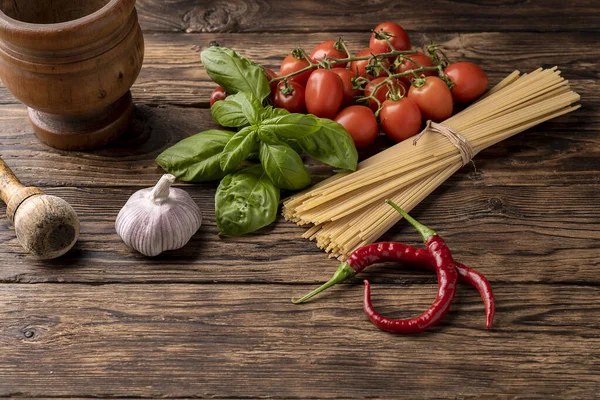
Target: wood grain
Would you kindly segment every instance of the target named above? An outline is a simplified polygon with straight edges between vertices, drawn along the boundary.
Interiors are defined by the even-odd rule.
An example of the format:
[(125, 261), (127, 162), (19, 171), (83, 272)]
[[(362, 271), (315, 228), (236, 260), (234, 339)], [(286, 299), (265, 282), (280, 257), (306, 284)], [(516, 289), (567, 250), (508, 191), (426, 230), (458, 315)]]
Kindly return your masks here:
[[(337, 291), (335, 296), (299, 306), (292, 305), (288, 298), (309, 286), (265, 285), (37, 285), (2, 285), (0, 319), (0, 396), (59, 396), (246, 398), (447, 398), (448, 394), (469, 398), (494, 394), (515, 398), (594, 398), (600, 383), (598, 360), (600, 356), (600, 289), (596, 287), (551, 285), (500, 285), (495, 288), (498, 306), (494, 329), (485, 331), (482, 301), (471, 289), (461, 285), (454, 307), (439, 327), (423, 335), (399, 336), (381, 332), (368, 321), (362, 312), (362, 285)], [(435, 291), (433, 284), (408, 287), (377, 285), (372, 289), (376, 308), (395, 318), (406, 318), (429, 306)]]
[[(50, 262), (35, 261), (22, 251), (4, 217), (0, 223), (0, 398), (185, 398), (338, 399), (342, 398), (473, 399), (596, 399), (600, 383), (600, 281), (598, 277), (600, 240), (600, 91), (599, 8), (596, 1), (488, 1), (438, 0), (406, 8), (407, 1), (376, 1), (174, 0), (137, 0), (137, 8), (145, 33), (146, 57), (142, 73), (133, 88), (135, 119), (127, 135), (109, 147), (91, 152), (66, 152), (49, 148), (35, 139), (23, 107), (0, 85), (0, 154), (25, 184), (38, 186), (71, 202), (81, 218), (81, 241), (66, 257)], [(435, 275), (390, 264), (375, 267), (301, 307), (289, 302), (331, 276), (337, 264), (300, 236), (303, 229), (279, 219), (272, 227), (240, 238), (219, 238), (214, 217), (214, 184), (182, 185), (202, 207), (204, 225), (185, 248), (150, 260), (127, 249), (114, 231), (114, 218), (133, 191), (153, 185), (162, 173), (153, 160), (161, 151), (185, 137), (214, 126), (208, 107), (208, 97), (214, 86), (200, 64), (199, 53), (213, 41), (237, 50), (243, 55), (276, 70), (287, 51), (300, 45), (308, 49), (323, 41), (343, 35), (352, 49), (367, 47), (368, 31), (383, 20), (397, 21), (407, 28), (416, 46), (436, 41), (455, 59), (476, 61), (487, 71), (493, 84), (517, 68), (523, 72), (557, 64), (582, 97), (582, 109), (498, 144), (476, 156), (476, 169), (466, 166), (413, 211), (414, 216), (441, 232), (459, 260), (483, 272), (491, 280), (498, 304), (494, 330), (485, 331), (482, 301), (473, 289), (461, 284), (454, 306), (441, 325), (423, 336), (394, 336), (377, 330), (362, 313), (362, 279), (373, 281), (374, 304), (380, 312), (395, 318), (409, 318), (427, 307), (435, 297)], [(419, 245), (415, 231), (400, 223), (382, 238)], [(306, 159), (315, 182), (331, 174), (330, 168)], [(362, 158), (390, 145), (382, 138)]]
[[(200, 131), (219, 127), (213, 121), (209, 110), (168, 107), (153, 108), (137, 105), (135, 112), (135, 119), (128, 133), (121, 139), (105, 148), (89, 152), (69, 152), (52, 149), (41, 143), (35, 138), (27, 121), (24, 108), (20, 106), (0, 106), (0, 155), (26, 185), (45, 186), (105, 187), (122, 186), (148, 187), (154, 184), (163, 172), (154, 161), (158, 154), (180, 140)], [(452, 178), (451, 182), (464, 181), (480, 186), (491, 185), (541, 186), (554, 185), (600, 184), (600, 139), (597, 134), (600, 124), (600, 116), (588, 109), (582, 109), (571, 114), (541, 125), (500, 143), (481, 153), (475, 158), (476, 170), (470, 166), (462, 169)], [(331, 168), (307, 158), (306, 162), (316, 182), (332, 174)], [(382, 137), (377, 145), (361, 153), (363, 158), (392, 144)]]
[[(24, 254), (12, 231), (4, 224), (0, 224), (0, 242), (4, 246), (0, 256), (0, 281), (28, 283), (51, 282), (78, 282), (99, 283), (122, 282), (186, 282), (319, 283), (328, 279), (339, 263), (329, 259), (310, 242), (300, 238), (305, 229), (279, 219), (276, 224), (257, 233), (238, 238), (219, 237), (214, 215), (214, 185), (185, 187), (203, 211), (203, 226), (186, 247), (153, 259), (144, 257), (127, 248), (116, 234), (114, 224), (116, 216), (128, 198), (137, 188), (47, 188), (45, 192), (62, 197), (73, 205), (81, 220), (81, 237), (74, 250), (61, 259), (49, 262), (37, 261)], [(469, 182), (454, 182), (443, 186), (418, 207), (413, 214), (440, 232), (454, 251), (455, 258), (485, 274), (493, 282), (518, 282), (600, 284), (598, 275), (600, 244), (600, 207), (597, 202), (600, 185), (582, 185), (578, 187), (548, 186), (513, 187), (473, 185)], [(388, 263), (388, 267), (374, 267), (365, 276), (384, 282), (435, 282), (435, 274), (416, 272)], [(380, 240), (403, 241), (420, 247), (417, 233), (406, 224), (399, 223)]]
[[(191, 34), (145, 34), (145, 56), (143, 68), (132, 90), (135, 102), (157, 106), (174, 105), (189, 107), (208, 107), (210, 93), (216, 86), (208, 77), (200, 62), (200, 52), (212, 42), (216, 42), (239, 51), (242, 55), (277, 71), (285, 55), (295, 47), (302, 46), (308, 51), (323, 41), (342, 36), (347, 40), (349, 47), (357, 51), (369, 45), (364, 33), (341, 32), (333, 36), (329, 33), (302, 34), (280, 33), (269, 36), (261, 34)], [(584, 102), (593, 108), (600, 100), (600, 50), (596, 45), (594, 33), (577, 32), (560, 34), (546, 33), (527, 35), (512, 33), (485, 32), (461, 34), (453, 33), (412, 34), (415, 47), (435, 41), (445, 49), (451, 59), (478, 62), (490, 76), (490, 83), (496, 83), (517, 68), (525, 73), (542, 66), (550, 67), (559, 64), (565, 77), (571, 81), (574, 87), (583, 97)], [(16, 104), (17, 100), (4, 88), (0, 88), (0, 104)]]
[(376, 0), (366, 1), (333, 0), (327, 1), (312, 0), (288, 2), (277, 0), (220, 0), (216, 1), (178, 0), (138, 0), (137, 5), (143, 28), (152, 31), (185, 32), (325, 32), (334, 32), (342, 30), (368, 31), (383, 21), (392, 20), (399, 23), (409, 31), (461, 32), (478, 31), (526, 31), (537, 32), (578, 31), (597, 31), (600, 21), (597, 2), (592, 1), (551, 2), (518, 0), (504, 1), (496, 0), (474, 1), (446, 0), (433, 0), (426, 3), (415, 3), (407, 0), (397, 1)]

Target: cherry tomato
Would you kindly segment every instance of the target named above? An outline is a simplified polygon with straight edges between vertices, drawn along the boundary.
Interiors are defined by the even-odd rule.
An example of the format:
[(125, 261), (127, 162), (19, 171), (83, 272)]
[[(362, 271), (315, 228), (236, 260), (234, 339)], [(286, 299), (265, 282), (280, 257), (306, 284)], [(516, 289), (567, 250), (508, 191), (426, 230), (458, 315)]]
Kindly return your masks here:
[(354, 103), (356, 97), (360, 95), (360, 90), (353, 88), (352, 78), (356, 75), (349, 70), (344, 68), (334, 68), (330, 70), (337, 74), (341, 78), (343, 85), (343, 105), (350, 105)]
[(371, 109), (365, 106), (355, 105), (344, 109), (338, 113), (334, 120), (342, 125), (352, 137), (357, 148), (365, 147), (372, 143), (377, 137), (379, 131), (377, 121)]
[[(406, 95), (409, 89), (408, 84), (407, 84), (397, 79), (393, 79), (391, 84), (394, 91), (402, 95)], [(388, 93), (390, 88), (388, 84), (385, 84), (377, 89), (374, 95), (379, 101), (381, 105), (387, 98)], [(373, 91), (375, 85), (385, 80), (385, 77), (372, 79), (371, 83), (366, 85), (364, 92), (364, 97), (370, 96)], [(370, 99), (368, 103), (370, 108), (375, 111), (377, 110), (379, 106), (375, 100)]]
[[(396, 68), (396, 73), (402, 73), (410, 70), (420, 68), (416, 63), (420, 64), (422, 66), (428, 67), (435, 66), (431, 59), (424, 54), (420, 52), (417, 53), (405, 56), (405, 58), (401, 64)], [(405, 82), (410, 83), (411, 78), (414, 78), (414, 74), (410, 74), (400, 78)], [(430, 72), (428, 71), (419, 73), (419, 75), (432, 76), (438, 76), (437, 72)]]
[(306, 105), (308, 112), (322, 118), (331, 118), (335, 116), (340, 108), (343, 100), (343, 84), (341, 78), (335, 73), (329, 70), (322, 69), (318, 69), (311, 74), (306, 86)]
[(377, 26), (371, 36), (369, 47), (382, 53), (390, 52), (391, 50), (389, 45), (386, 40), (376, 39), (375, 32), (378, 32), (382, 30), (392, 35), (389, 40), (395, 50), (409, 50), (411, 47), (410, 39), (404, 29), (399, 25), (393, 22), (383, 22)]
[(296, 82), (292, 81), (288, 83), (288, 88), (291, 89), (291, 93), (286, 94), (282, 93), (281, 89), (285, 90), (285, 82), (280, 82), (275, 92), (274, 101), (274, 106), (278, 108), (283, 108), (292, 113), (305, 113), (306, 109), (305, 102), (305, 88)]
[(210, 106), (212, 107), (213, 104), (218, 101), (223, 100), (227, 97), (227, 94), (224, 88), (220, 86), (217, 86), (213, 91), (210, 96)]
[(273, 70), (268, 68), (264, 68), (265, 74), (269, 82), (270, 90), (271, 90), (271, 94), (273, 97), (277, 89), (277, 86), (280, 81), (278, 81), (272, 82), (274, 78), (277, 78), (278, 76)]
[[(282, 62), (280, 69), (280, 76), (284, 76), (302, 69), (310, 65), (306, 59), (299, 59), (295, 58), (292, 54), (289, 54)], [(310, 70), (294, 76), (291, 80), (292, 80), (304, 86), (305, 86), (307, 81), (309, 77), (313, 71)]]
[[(348, 54), (343, 50), (338, 50), (335, 48), (336, 40), (330, 40), (322, 43), (315, 47), (311, 53), (310, 57), (313, 61), (317, 63), (322, 61), (325, 57), (338, 59), (347, 58)], [(333, 65), (333, 68), (345, 68), (348, 63), (338, 63)]]
[(425, 78), (426, 80), (425, 84), (419, 88), (411, 86), (408, 93), (408, 97), (416, 103), (420, 110), (424, 120), (431, 120), (435, 122), (440, 122), (448, 118), (452, 115), (453, 107), (453, 102), (451, 93), (444, 81), (437, 77), (430, 76)]
[(397, 101), (389, 100), (385, 101), (379, 115), (382, 128), (388, 137), (395, 142), (399, 142), (411, 137), (420, 132), (422, 120), (421, 113), (417, 104), (408, 97), (404, 97)]
[[(371, 78), (371, 75), (367, 74), (365, 70), (370, 60), (359, 60), (357, 61), (352, 61), (350, 64), (350, 69), (355, 75)], [(373, 49), (364, 49), (355, 54), (356, 57), (360, 57), (381, 54), (381, 52)], [(383, 60), (383, 65), (389, 68), (390, 64), (389, 60)], [(386, 74), (382, 68), (377, 76), (378, 77), (385, 76)]]
[(483, 70), (476, 64), (468, 62), (459, 62), (448, 65), (444, 71), (455, 85), (451, 90), (452, 95), (455, 101), (459, 103), (466, 103), (474, 101), (482, 95), (487, 88), (488, 81), (487, 76)]

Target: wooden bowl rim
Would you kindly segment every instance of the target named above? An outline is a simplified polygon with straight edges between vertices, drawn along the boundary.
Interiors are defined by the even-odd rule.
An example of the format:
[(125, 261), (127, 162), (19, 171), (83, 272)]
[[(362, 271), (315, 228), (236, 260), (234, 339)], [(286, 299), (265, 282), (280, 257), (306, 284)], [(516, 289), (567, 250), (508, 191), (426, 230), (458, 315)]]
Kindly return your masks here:
[[(15, 32), (43, 34), (48, 33), (54, 33), (61, 30), (67, 30), (87, 26), (106, 18), (110, 18), (113, 10), (120, 3), (125, 3), (132, 0), (110, 0), (107, 4), (91, 14), (72, 20), (58, 23), (40, 24), (21, 21), (8, 16), (0, 8), (0, 28)], [(132, 1), (135, 5), (135, 0)]]
[(6, 45), (23, 49), (25, 51), (33, 51), (50, 49), (54, 51), (85, 46), (96, 41), (100, 38), (110, 35), (130, 17), (131, 13), (135, 13), (135, 6), (136, 0), (110, 0), (106, 5), (92, 13), (77, 19), (58, 23), (40, 24), (20, 21), (10, 17), (0, 10), (0, 40), (4, 41)]

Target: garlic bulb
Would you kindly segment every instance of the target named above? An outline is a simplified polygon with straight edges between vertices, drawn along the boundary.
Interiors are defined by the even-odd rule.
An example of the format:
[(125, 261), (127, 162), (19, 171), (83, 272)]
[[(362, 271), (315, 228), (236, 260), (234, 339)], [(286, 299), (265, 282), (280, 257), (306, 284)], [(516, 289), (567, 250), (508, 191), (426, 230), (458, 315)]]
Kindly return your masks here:
[(147, 256), (156, 256), (164, 251), (178, 249), (186, 244), (201, 226), (202, 216), (200, 209), (188, 193), (181, 189), (170, 187), (176, 178), (172, 175), (167, 174), (162, 176), (154, 188), (142, 189), (133, 194), (118, 214), (115, 225), (117, 233), (128, 246)]

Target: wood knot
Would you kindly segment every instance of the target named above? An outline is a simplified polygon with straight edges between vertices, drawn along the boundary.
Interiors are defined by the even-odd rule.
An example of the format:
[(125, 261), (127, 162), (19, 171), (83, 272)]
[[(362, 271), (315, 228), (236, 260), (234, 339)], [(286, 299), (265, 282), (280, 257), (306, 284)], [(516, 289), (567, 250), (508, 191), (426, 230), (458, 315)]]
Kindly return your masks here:
[(32, 339), (35, 335), (35, 331), (33, 329), (29, 328), (22, 330), (22, 332), (24, 337), (28, 339)]
[(186, 13), (183, 18), (186, 33), (213, 32), (239, 32), (242, 21), (254, 21), (258, 20), (262, 9), (269, 9), (268, 5), (263, 1), (254, 1), (250, 2), (241, 0), (235, 0), (231, 1), (222, 1), (208, 2), (211, 7), (195, 7)]
[(493, 197), (489, 199), (488, 204), (489, 208), (491, 211), (495, 211), (502, 212), (504, 209), (504, 205), (503, 200), (497, 197)]

